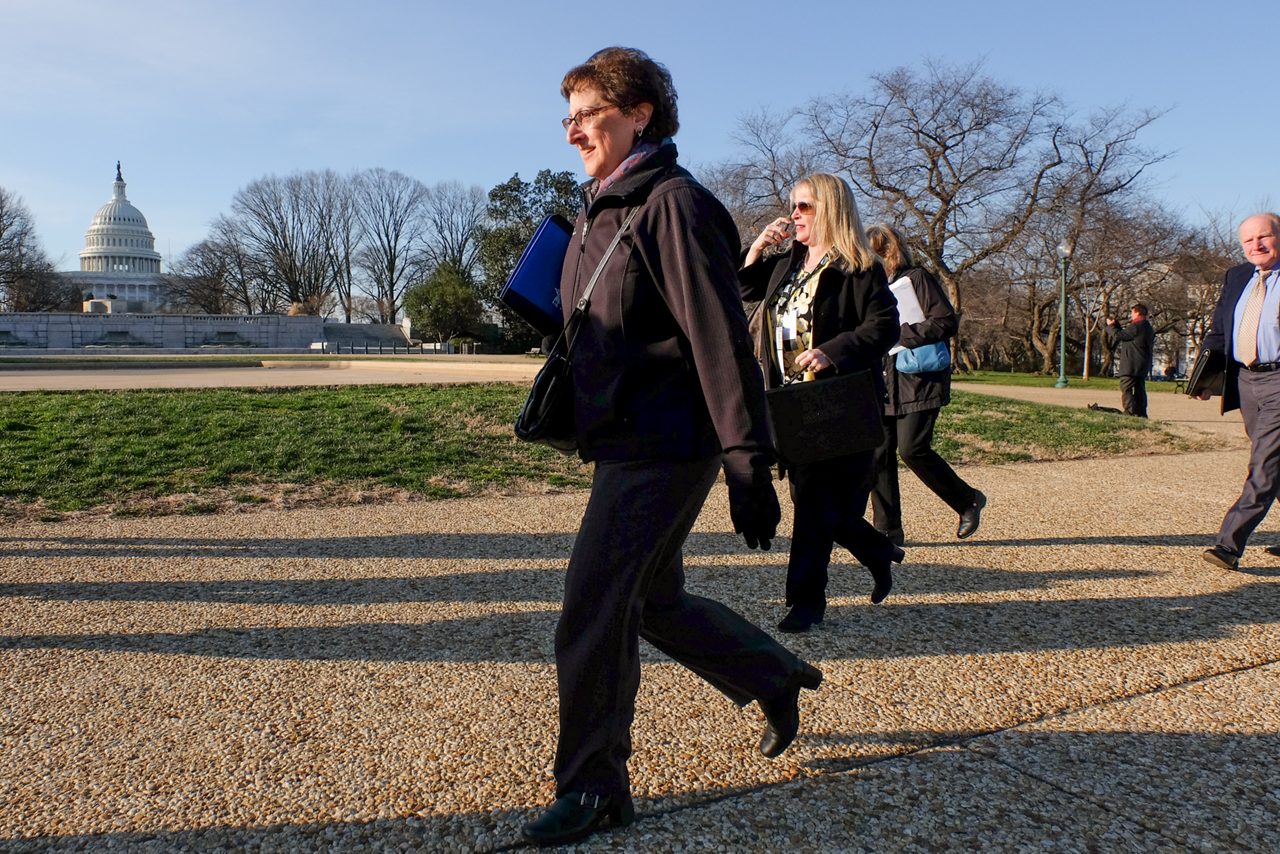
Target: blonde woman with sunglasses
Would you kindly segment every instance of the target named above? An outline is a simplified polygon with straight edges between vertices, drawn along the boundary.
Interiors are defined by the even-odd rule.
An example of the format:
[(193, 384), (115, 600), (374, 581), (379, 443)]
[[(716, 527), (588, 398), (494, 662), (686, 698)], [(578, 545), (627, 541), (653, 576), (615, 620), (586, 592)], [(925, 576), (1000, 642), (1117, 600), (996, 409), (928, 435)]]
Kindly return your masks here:
[[(870, 370), (879, 395), (883, 396), (882, 360), (898, 338), (898, 313), (881, 264), (869, 247), (850, 187), (842, 178), (821, 172), (802, 179), (791, 191), (791, 216), (772, 220), (751, 244), (738, 278), (743, 301), (759, 303), (752, 326), (756, 353), (768, 387), (776, 387), (795, 374), (811, 374), (817, 382), (859, 370)], [(782, 465), (790, 484), (794, 515), (785, 599), (790, 610), (777, 626), (783, 632), (804, 632), (824, 620), (829, 565), (834, 543), (845, 547), (869, 570), (873, 580), (872, 603), (882, 602), (892, 587), (891, 563), (901, 563), (905, 553), (863, 519), (873, 475), (872, 449), (814, 463)], [(794, 240), (789, 252), (769, 252), (791, 236)]]

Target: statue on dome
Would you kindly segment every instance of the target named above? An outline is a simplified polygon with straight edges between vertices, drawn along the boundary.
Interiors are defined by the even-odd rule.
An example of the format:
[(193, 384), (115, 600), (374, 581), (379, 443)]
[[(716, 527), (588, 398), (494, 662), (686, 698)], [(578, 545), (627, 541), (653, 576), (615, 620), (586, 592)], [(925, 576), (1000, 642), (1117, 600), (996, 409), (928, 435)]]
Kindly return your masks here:
[(117, 164), (117, 170), (116, 181), (123, 181), (121, 170), (121, 163), (118, 159)]

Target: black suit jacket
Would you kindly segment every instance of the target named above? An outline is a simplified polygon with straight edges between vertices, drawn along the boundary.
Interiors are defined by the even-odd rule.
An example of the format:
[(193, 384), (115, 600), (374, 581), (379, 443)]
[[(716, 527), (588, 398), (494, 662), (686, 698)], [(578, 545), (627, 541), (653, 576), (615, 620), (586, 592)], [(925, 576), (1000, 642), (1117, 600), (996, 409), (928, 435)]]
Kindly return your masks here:
[(1221, 353), (1225, 356), (1226, 372), (1221, 407), (1223, 413), (1239, 408), (1238, 378), (1240, 366), (1233, 356), (1234, 331), (1233, 327), (1235, 307), (1256, 268), (1251, 264), (1245, 263), (1231, 268), (1225, 273), (1223, 288), (1213, 313), (1210, 330), (1203, 342), (1203, 348)]

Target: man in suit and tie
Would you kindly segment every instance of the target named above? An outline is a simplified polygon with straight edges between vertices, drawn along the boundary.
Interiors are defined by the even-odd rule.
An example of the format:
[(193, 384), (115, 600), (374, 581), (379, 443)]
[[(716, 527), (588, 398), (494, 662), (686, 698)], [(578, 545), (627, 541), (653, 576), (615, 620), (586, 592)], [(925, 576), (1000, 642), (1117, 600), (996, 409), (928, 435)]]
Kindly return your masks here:
[[(1213, 546), (1204, 552), (1204, 560), (1223, 569), (1236, 569), (1249, 537), (1264, 518), (1280, 490), (1280, 215), (1262, 212), (1244, 219), (1238, 232), (1246, 263), (1231, 268), (1225, 275), (1223, 288), (1203, 348), (1225, 356), (1225, 379), (1222, 395), (1222, 413), (1239, 408), (1251, 443), (1248, 473), (1241, 495), (1226, 514)], [(1267, 552), (1280, 556), (1280, 549), (1268, 547)], [(1197, 395), (1207, 399), (1207, 391)]]
[(1106, 333), (1111, 345), (1119, 349), (1119, 363), (1117, 373), (1122, 393), (1122, 404), (1126, 415), (1147, 418), (1147, 394), (1145, 388), (1145, 380), (1151, 370), (1155, 338), (1155, 333), (1148, 319), (1148, 309), (1144, 303), (1135, 303), (1130, 310), (1131, 323), (1127, 328), (1119, 325), (1114, 318), (1108, 318)]

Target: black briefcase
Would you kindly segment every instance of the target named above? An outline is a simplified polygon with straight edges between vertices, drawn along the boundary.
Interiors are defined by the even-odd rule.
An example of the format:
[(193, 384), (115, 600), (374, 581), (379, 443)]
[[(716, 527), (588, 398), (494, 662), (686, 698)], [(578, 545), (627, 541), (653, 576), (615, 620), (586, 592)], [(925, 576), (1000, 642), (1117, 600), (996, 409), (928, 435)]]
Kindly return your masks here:
[(824, 380), (791, 383), (766, 392), (777, 449), (784, 461), (795, 463), (813, 463), (875, 448), (883, 439), (883, 404), (876, 390), (870, 371), (859, 371)]
[(1202, 349), (1198, 355), (1186, 384), (1186, 395), (1194, 396), (1206, 391), (1212, 396), (1221, 396), (1224, 392), (1226, 369), (1226, 358), (1223, 353), (1206, 349)]

